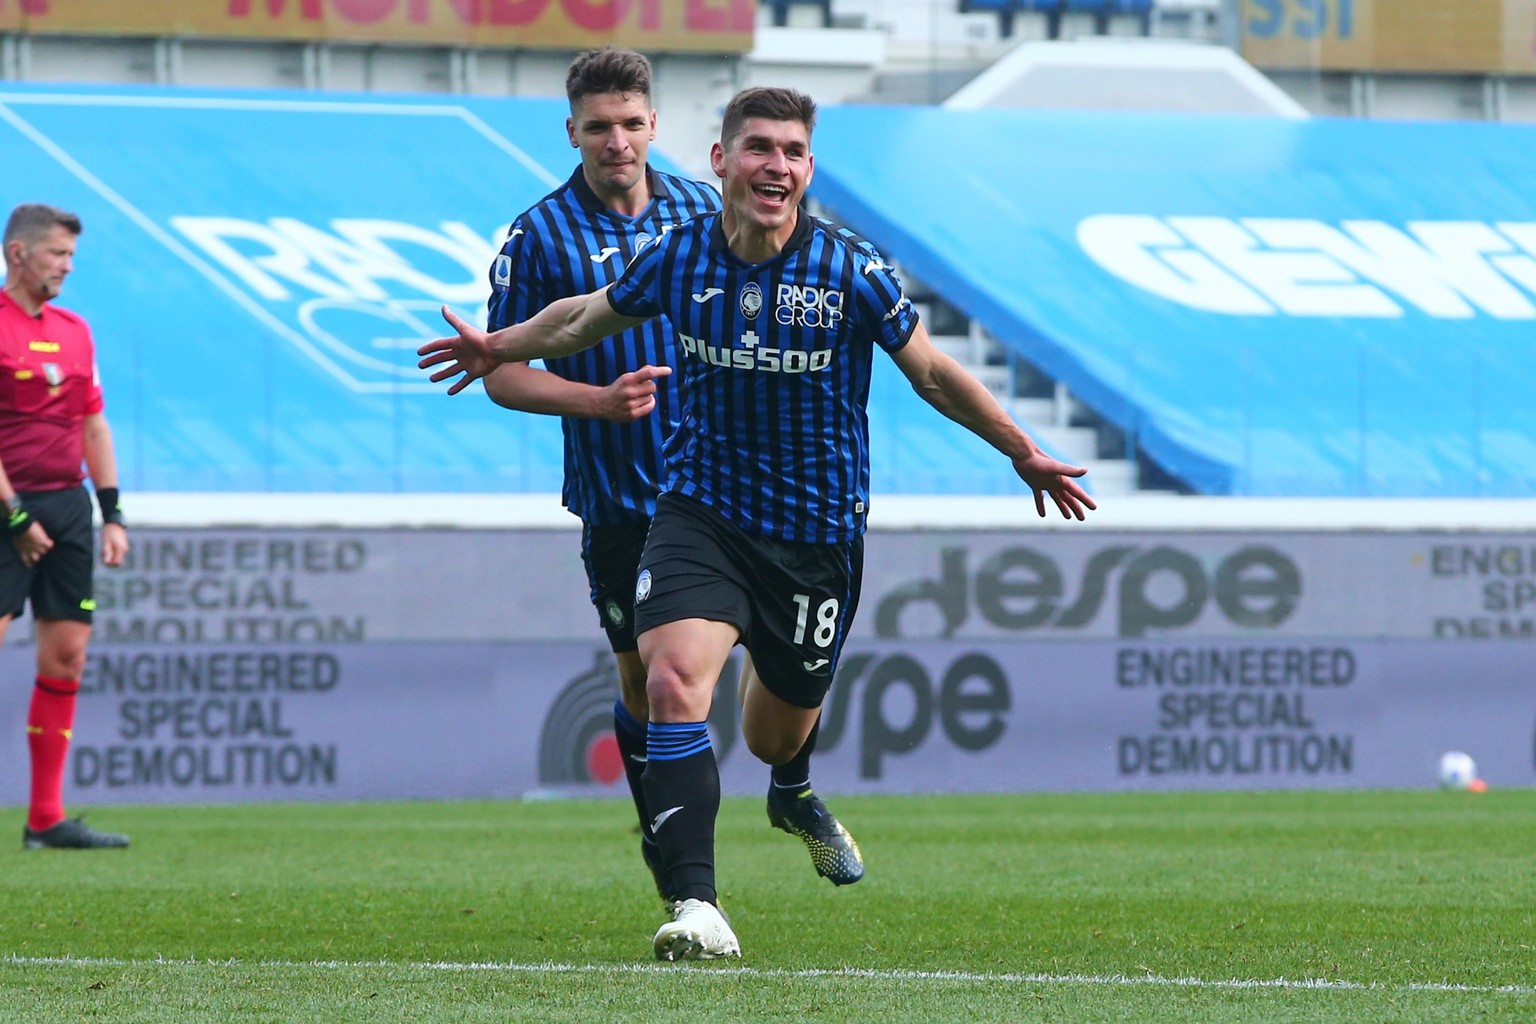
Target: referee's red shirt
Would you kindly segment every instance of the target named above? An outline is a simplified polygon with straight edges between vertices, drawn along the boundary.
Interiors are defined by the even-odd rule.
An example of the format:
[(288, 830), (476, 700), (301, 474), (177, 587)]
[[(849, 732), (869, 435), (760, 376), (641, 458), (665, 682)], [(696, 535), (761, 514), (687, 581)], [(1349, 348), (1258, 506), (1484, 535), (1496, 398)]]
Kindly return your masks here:
[(38, 317), (31, 316), (0, 291), (0, 462), (13, 488), (19, 491), (51, 491), (77, 486), (84, 481), (82, 429), (83, 419), (104, 409), (90, 331), (84, 320), (75, 314), (46, 303)]

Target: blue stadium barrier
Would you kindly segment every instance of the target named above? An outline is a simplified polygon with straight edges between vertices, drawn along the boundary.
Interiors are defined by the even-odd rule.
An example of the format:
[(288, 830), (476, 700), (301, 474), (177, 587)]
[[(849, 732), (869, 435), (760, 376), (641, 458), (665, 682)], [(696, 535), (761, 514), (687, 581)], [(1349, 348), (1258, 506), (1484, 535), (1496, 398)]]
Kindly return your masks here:
[(1536, 128), (1512, 125), (922, 109), (859, 106), (826, 109), (816, 132), (816, 198), (1127, 433), (1138, 450), (1201, 493), (1276, 496), (1533, 496), (1536, 488), (1536, 361), (1529, 345), (1536, 312)]
[[(561, 127), (568, 110), (563, 99), (359, 95), (186, 89), (27, 86), (0, 84), (0, 208), (44, 200), (81, 213), (86, 233), (60, 305), (79, 311), (93, 324), (124, 487), (137, 491), (444, 492), (559, 491), (563, 448), (556, 418), (508, 413), (491, 404), (478, 385), (450, 399), (415, 366), (417, 345), (448, 332), (437, 311), (444, 303), (483, 323), (488, 269), (510, 219), (565, 179), (577, 162)], [(875, 444), (877, 473), (886, 491), (993, 489), (1008, 467), (992, 457), (981, 473), (943, 452), (980, 442), (927, 409), (903, 382), (883, 389)], [(658, 166), (675, 167), (653, 150)]]

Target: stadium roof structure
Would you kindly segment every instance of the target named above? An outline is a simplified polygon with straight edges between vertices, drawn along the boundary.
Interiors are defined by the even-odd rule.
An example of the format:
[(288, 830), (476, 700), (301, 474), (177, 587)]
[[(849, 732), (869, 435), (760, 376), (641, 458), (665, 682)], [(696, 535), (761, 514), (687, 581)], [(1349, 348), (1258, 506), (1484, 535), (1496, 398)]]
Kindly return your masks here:
[(1017, 46), (952, 95), (942, 106), (956, 110), (990, 108), (1081, 110), (1127, 110), (1264, 115), (1303, 119), (1309, 116), (1303, 107), (1230, 48), (1173, 40), (1103, 37), (1062, 42), (1026, 42)]
[(1536, 252), (1536, 128), (1527, 126), (1219, 116), (846, 106), (824, 110), (816, 135), (815, 199), (1126, 433), (1138, 450), (1203, 494), (1263, 496), (1536, 496)]

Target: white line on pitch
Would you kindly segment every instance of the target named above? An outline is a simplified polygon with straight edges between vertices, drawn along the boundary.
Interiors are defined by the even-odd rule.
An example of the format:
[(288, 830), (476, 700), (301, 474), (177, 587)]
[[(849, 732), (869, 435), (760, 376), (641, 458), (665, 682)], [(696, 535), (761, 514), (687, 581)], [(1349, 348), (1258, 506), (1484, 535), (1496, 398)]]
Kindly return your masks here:
[[(714, 965), (701, 971), (689, 972), (691, 977), (806, 978), (857, 978), (874, 980), (1101, 986), (1152, 986), (1238, 990), (1264, 989), (1536, 995), (1536, 985), (1478, 985), (1444, 982), (1359, 982), (1340, 979), (1216, 979), (1110, 974), (1069, 974), (859, 969), (780, 969)], [(189, 967), (206, 966), (290, 969), (400, 969), (468, 973), (472, 972), (528, 974), (655, 974), (688, 971), (688, 966), (660, 964), (583, 964), (492, 962), (290, 961), (226, 959), (147, 959), (28, 957), (10, 955), (0, 961), (21, 966), (124, 967)]]

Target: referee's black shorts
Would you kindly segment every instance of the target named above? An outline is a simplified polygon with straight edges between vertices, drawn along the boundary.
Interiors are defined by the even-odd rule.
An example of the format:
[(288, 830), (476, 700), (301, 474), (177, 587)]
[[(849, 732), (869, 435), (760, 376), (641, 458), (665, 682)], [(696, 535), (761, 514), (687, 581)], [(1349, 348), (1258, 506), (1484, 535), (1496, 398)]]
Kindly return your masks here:
[(675, 494), (661, 495), (640, 564), (635, 601), (636, 633), (690, 617), (735, 624), (765, 687), (785, 702), (806, 709), (820, 706), (830, 686), (858, 602), (863, 552), (862, 536), (836, 545), (790, 542), (748, 533), (702, 503)]
[(93, 594), (94, 540), (91, 500), (85, 486), (56, 491), (18, 492), (27, 511), (40, 523), (53, 541), (53, 548), (33, 566), (25, 567), (10, 537), (0, 542), (0, 615), (20, 616), (30, 598), (34, 619), (63, 619), (92, 624), (94, 607)]

